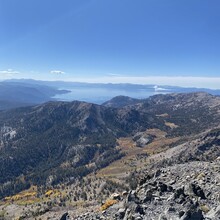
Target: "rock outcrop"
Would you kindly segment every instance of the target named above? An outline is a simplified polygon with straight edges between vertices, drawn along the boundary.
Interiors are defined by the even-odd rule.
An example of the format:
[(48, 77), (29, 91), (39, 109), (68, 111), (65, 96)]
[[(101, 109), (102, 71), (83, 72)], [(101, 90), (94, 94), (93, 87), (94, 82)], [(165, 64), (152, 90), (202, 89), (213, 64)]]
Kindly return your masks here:
[(209, 220), (216, 220), (220, 219), (220, 208), (219, 204), (220, 200), (220, 160), (216, 160), (212, 162), (202, 162), (196, 161), (189, 163), (175, 165), (150, 172), (142, 173), (140, 178), (138, 187), (136, 189), (129, 192), (126, 198), (120, 197), (117, 204), (115, 204), (100, 214), (96, 213), (89, 213), (85, 216), (79, 216), (75, 219), (99, 219), (132, 220), (200, 220), (204, 219)]

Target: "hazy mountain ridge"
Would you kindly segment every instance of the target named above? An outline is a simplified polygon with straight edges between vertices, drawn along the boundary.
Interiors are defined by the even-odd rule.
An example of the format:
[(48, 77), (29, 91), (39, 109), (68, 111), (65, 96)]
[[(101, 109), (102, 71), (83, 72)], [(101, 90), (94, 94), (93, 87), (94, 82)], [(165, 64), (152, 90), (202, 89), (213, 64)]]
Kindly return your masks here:
[(102, 104), (103, 106), (117, 108), (126, 107), (124, 106), (133, 105), (139, 103), (143, 102), (142, 101), (142, 100), (129, 97), (125, 96), (118, 96)]
[[(156, 118), (162, 122), (155, 126), (160, 128), (163, 130), (168, 131), (170, 135), (174, 135), (193, 134), (198, 133), (203, 130), (210, 128), (210, 129), (217, 126), (220, 119), (219, 109), (220, 107), (220, 97), (209, 94), (202, 92), (197, 93), (175, 93), (163, 95), (158, 95), (152, 96), (146, 99), (140, 100), (137, 104), (131, 105), (129, 100), (128, 105), (124, 102), (127, 98), (123, 100), (123, 109), (138, 111), (143, 118), (145, 114), (146, 115), (152, 115), (158, 117)], [(117, 99), (113, 99), (108, 102), (113, 106), (119, 105)], [(164, 124), (163, 123), (167, 126), (163, 128), (159, 127)]]
[[(146, 85), (138, 84), (120, 83), (116, 84), (110, 83), (91, 83), (75, 82), (53, 81), (45, 81), (26, 79), (12, 79), (10, 80), (6, 80), (0, 83), (0, 92), (6, 84), (8, 86), (7, 90), (1, 91), (4, 97), (0, 98), (0, 109), (10, 109), (15, 107), (24, 106), (43, 103), (51, 100), (66, 101), (70, 101), (77, 100), (95, 103), (100, 104), (107, 102), (113, 97), (122, 95), (132, 97), (132, 99), (144, 99), (150, 96), (158, 94), (180, 93), (199, 92), (203, 91), (215, 95), (220, 95), (220, 90), (201, 88), (187, 88), (172, 86), (162, 85), (164, 86), (156, 85)], [(13, 96), (7, 96), (7, 94), (13, 93)], [(120, 105), (116, 107), (123, 107), (122, 101)], [(125, 99), (124, 104), (128, 103)], [(129, 104), (135, 104), (132, 102)]]
[(46, 102), (50, 100), (54, 100), (55, 99), (51, 98), (57, 94), (60, 94), (67, 93), (67, 90), (59, 90), (58, 88), (40, 84), (31, 84), (24, 82), (2, 81), (4, 82), (0, 82), (0, 110), (16, 108), (17, 107), (27, 106), (34, 105), (41, 103)]

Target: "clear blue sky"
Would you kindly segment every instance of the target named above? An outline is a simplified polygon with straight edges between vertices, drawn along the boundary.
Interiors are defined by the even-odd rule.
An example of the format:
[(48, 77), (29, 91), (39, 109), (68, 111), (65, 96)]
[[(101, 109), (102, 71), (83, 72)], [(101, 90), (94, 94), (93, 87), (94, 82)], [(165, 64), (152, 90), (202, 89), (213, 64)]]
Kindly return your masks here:
[(122, 81), (132, 77), (166, 77), (182, 76), (187, 77), (220, 77), (220, 0), (214, 0), (0, 0), (0, 79), (9, 78), (21, 78), (78, 80), (96, 79)]

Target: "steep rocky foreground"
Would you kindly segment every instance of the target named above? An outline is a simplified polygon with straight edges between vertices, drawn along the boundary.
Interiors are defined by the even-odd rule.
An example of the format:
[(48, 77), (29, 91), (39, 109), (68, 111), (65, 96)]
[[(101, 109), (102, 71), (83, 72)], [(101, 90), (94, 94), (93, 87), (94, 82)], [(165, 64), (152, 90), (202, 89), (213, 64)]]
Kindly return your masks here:
[(143, 175), (139, 182), (139, 186), (134, 190), (130, 191), (126, 197), (118, 199), (118, 203), (112, 206), (100, 214), (95, 214), (89, 213), (79, 216), (73, 219), (122, 219), (126, 220), (130, 219), (139, 220), (145, 219), (146, 220), (179, 220), (198, 220), (205, 219), (216, 220), (220, 219), (220, 159), (210, 162), (198, 162), (198, 161), (182, 164), (175, 165), (169, 167), (151, 171)]
[(198, 135), (195, 139), (170, 149), (159, 154), (153, 155), (149, 158), (153, 163), (148, 165), (147, 168), (140, 169), (134, 173), (133, 178), (138, 182), (138, 186), (134, 189), (116, 198), (117, 203), (110, 207), (100, 214), (96, 213), (88, 213), (73, 219), (121, 219), (126, 220), (131, 219), (162, 220), (199, 220), (203, 219), (210, 220), (215, 220), (220, 219), (220, 129), (217, 128), (210, 131), (204, 132)]

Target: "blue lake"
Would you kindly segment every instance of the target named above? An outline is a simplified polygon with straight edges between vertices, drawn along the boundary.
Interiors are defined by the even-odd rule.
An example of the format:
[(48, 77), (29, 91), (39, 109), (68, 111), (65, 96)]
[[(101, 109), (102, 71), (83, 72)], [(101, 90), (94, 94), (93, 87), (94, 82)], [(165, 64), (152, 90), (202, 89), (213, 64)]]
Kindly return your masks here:
[(69, 93), (61, 94), (54, 96), (55, 99), (65, 101), (71, 101), (76, 100), (90, 102), (94, 103), (101, 104), (109, 100), (114, 97), (119, 95), (128, 96), (134, 98), (144, 99), (154, 95), (160, 94), (175, 93), (198, 92), (206, 92), (215, 95), (220, 95), (220, 90), (216, 90), (201, 88), (188, 88), (168, 86), (143, 85), (127, 84), (96, 84), (76, 83), (71, 84), (62, 84), (62, 87), (59, 88), (70, 91)]
[(130, 90), (124, 89), (117, 89), (101, 88), (96, 87), (98, 88), (91, 87), (93, 88), (87, 87), (77, 87), (75, 88), (63, 88), (61, 89), (66, 89), (70, 91), (70, 92), (65, 94), (57, 95), (54, 97), (58, 100), (67, 101), (71, 101), (76, 100), (90, 102), (100, 104), (116, 96), (122, 95), (124, 96), (128, 96), (134, 98), (140, 98), (140, 99), (149, 97), (150, 96), (163, 93), (167, 93), (163, 91), (157, 92), (153, 90), (155, 89), (134, 89)]

